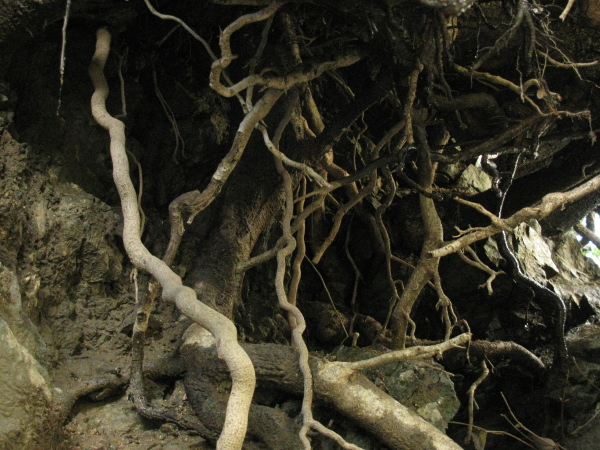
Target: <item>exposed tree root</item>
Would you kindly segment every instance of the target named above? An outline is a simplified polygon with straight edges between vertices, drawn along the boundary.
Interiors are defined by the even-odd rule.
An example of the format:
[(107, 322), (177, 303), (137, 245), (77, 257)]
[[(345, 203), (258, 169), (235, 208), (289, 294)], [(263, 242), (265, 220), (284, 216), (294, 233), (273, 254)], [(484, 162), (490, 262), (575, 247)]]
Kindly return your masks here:
[[(559, 96), (550, 90), (538, 69), (532, 70), (539, 34), (529, 0), (518, 0), (510, 29), (474, 64), (476, 69), (522, 31), (527, 81), (518, 84), (507, 78), (454, 65), (448, 47), (451, 40), (441, 13), (428, 12), (418, 40), (420, 51), (405, 65), (365, 61), (368, 37), (357, 45), (339, 45), (314, 58), (311, 47), (300, 44), (303, 30), (280, 1), (243, 1), (264, 8), (238, 17), (222, 30), (219, 41), (221, 56), (214, 55), (208, 44), (180, 19), (159, 13), (146, 1), (153, 15), (177, 22), (204, 45), (213, 62), (209, 78), (211, 87), (223, 97), (237, 97), (245, 113), (231, 145), (204, 189), (182, 194), (170, 204), (171, 237), (163, 262), (148, 253), (140, 240), (138, 203), (129, 175), (124, 145), (124, 124), (107, 114), (104, 104), (109, 91), (102, 72), (108, 52), (108, 31), (99, 29), (97, 49), (89, 71), (96, 88), (91, 104), (96, 121), (110, 132), (114, 176), (123, 205), (125, 247), (134, 265), (153, 274), (163, 288), (163, 295), (200, 326), (189, 329), (182, 351), (189, 371), (186, 378), (187, 391), (198, 417), (194, 419), (150, 406), (144, 394), (142, 371), (144, 333), (152, 302), (150, 297), (141, 303), (134, 331), (131, 395), (141, 415), (188, 424), (211, 440), (220, 433), (217, 448), (242, 448), (247, 422), (250, 434), (273, 446), (310, 449), (310, 429), (330, 437), (344, 448), (358, 448), (313, 418), (313, 397), (333, 406), (393, 448), (459, 448), (450, 439), (411, 413), (364, 378), (358, 371), (388, 361), (441, 353), (469, 340), (470, 334), (451, 338), (458, 321), (440, 273), (440, 258), (457, 251), (464, 261), (489, 275), (485, 285), (491, 296), (493, 279), (499, 274), (483, 263), (469, 245), (532, 218), (540, 219), (600, 188), (600, 175), (566, 192), (548, 194), (537, 204), (502, 220), (480, 204), (457, 198), (458, 203), (475, 209), (489, 219), (492, 225), (461, 230), (456, 240), (445, 243), (440, 201), (450, 189), (440, 189), (435, 182), (438, 163), (457, 164), (495, 153), (515, 153), (523, 141), (531, 138), (536, 160), (541, 140), (559, 117), (589, 117), (588, 112), (576, 113), (557, 110)], [(370, 335), (387, 343), (386, 327), (391, 322), (391, 346), (399, 351), (357, 363), (333, 363), (311, 357), (302, 336), (307, 324), (296, 303), (304, 259), (321, 262), (326, 251), (335, 247), (342, 223), (354, 209), (366, 225), (381, 262), (385, 256), (385, 279), (391, 296), (384, 325), (376, 327), (369, 321)], [(277, 260), (275, 287), (279, 304), (287, 313), (294, 347), (254, 346), (239, 347), (232, 322), (246, 269), (272, 258)], [(394, 242), (384, 217), (402, 191), (418, 195), (423, 235), (420, 256), (407, 281), (399, 279), (392, 269)], [(355, 99), (341, 110), (323, 110), (333, 117), (326, 127), (312, 92), (317, 77), (360, 62), (373, 70), (371, 86), (359, 92), (339, 73), (332, 74), (337, 87)], [(181, 279), (169, 269), (181, 244), (185, 226), (217, 198), (222, 202), (212, 229), (199, 247), (186, 280), (194, 289), (183, 287)], [(460, 127), (469, 109), (477, 109), (502, 121), (502, 133), (459, 149), (437, 111), (454, 111)], [(428, 347), (404, 348), (415, 337), (415, 325), (410, 316), (426, 284), (437, 294), (445, 341)], [(510, 128), (508, 115), (496, 97), (482, 92), (453, 96), (443, 65), (464, 77), (510, 90), (521, 99), (526, 113)], [(282, 389), (302, 394), (302, 427), (280, 411), (260, 405), (250, 405), (254, 386), (253, 362), (260, 378)], [(515, 343), (472, 343), (471, 353), (482, 357), (482, 370), (487, 370), (483, 356), (511, 357), (537, 374), (546, 368), (534, 355)], [(247, 66), (233, 66), (232, 36), (242, 28), (264, 21), (260, 38), (248, 45), (254, 55)], [(364, 112), (385, 99), (394, 107), (394, 126), (372, 133)], [(260, 235), (276, 216), (283, 234), (271, 250), (257, 256), (251, 254)], [(347, 132), (355, 151), (353, 165), (360, 157), (364, 166), (351, 175), (341, 158), (334, 163), (335, 148)], [(361, 272), (345, 246), (355, 275), (350, 326), (354, 345), (358, 341), (358, 326), (367, 324), (356, 305)], [(337, 209), (328, 226), (326, 220), (307, 230), (314, 252), (308, 256), (305, 241), (308, 218), (334, 204)], [(261, 57), (280, 45), (289, 58), (273, 69)], [(224, 366), (216, 361), (214, 348), (226, 362), (233, 380), (230, 394)], [(481, 379), (472, 386), (469, 435), (473, 428), (474, 391)], [(269, 40), (276, 25), (284, 38), (274, 46)], [(344, 203), (331, 192), (344, 186), (348, 200)], [(549, 64), (577, 68), (542, 54)], [(292, 282), (287, 288), (290, 260), (297, 245), (299, 249), (291, 265)], [(233, 68), (241, 81), (232, 82), (224, 72)], [(394, 26), (393, 9), (390, 5), (385, 26)], [(548, 157), (581, 134), (548, 151)], [(436, 139), (434, 127), (440, 125), (445, 137)], [(389, 28), (383, 40), (400, 38)], [(373, 36), (378, 22), (367, 18)], [(175, 128), (175, 114), (167, 115)], [(369, 212), (366, 198), (375, 208)], [(278, 123), (274, 116), (283, 113)]]
[(254, 370), (251, 362), (237, 342), (237, 333), (234, 325), (230, 320), (198, 301), (195, 292), (191, 289), (182, 285), (181, 279), (162, 261), (149, 253), (140, 240), (140, 221), (135, 190), (129, 176), (129, 166), (125, 149), (125, 136), (123, 123), (108, 114), (105, 104), (109, 89), (103, 71), (110, 48), (110, 35), (104, 27), (97, 31), (97, 46), (89, 70), (95, 89), (91, 102), (92, 112), (96, 121), (110, 133), (114, 180), (121, 199), (124, 219), (123, 240), (127, 253), (135, 266), (152, 274), (159, 282), (163, 289), (163, 298), (175, 302), (179, 309), (193, 320), (208, 329), (216, 338), (220, 356), (227, 362), (233, 381), (232, 390), (228, 404), (228, 414), (217, 447), (229, 449), (241, 448), (245, 434), (248, 412), (255, 385)]
[[(459, 250), (457, 254), (464, 262), (485, 272), (488, 276), (485, 283), (479, 286), (479, 288), (486, 288), (489, 296), (493, 295), (493, 289), (492, 284), (495, 279), (498, 275), (504, 274), (504, 271), (496, 271), (492, 269), (487, 265), (481, 261), (481, 260), (474, 250), (468, 246), (463, 249)], [(465, 253), (469, 254), (471, 258), (467, 257)]]
[(446, 256), (459, 250), (473, 243), (494, 235), (500, 232), (504, 229), (512, 229), (524, 222), (531, 219), (541, 220), (549, 215), (554, 211), (578, 200), (600, 189), (600, 175), (592, 178), (578, 186), (568, 191), (551, 193), (544, 196), (538, 204), (522, 209), (511, 216), (504, 219), (497, 218), (494, 223), (486, 227), (479, 229), (466, 230), (461, 237), (449, 243), (445, 243), (437, 249), (430, 251), (430, 255), (436, 257)]
[(225, 183), (237, 165), (245, 149), (254, 128), (268, 114), (284, 91), (274, 89), (269, 89), (248, 113), (240, 124), (233, 143), (229, 152), (223, 159), (215, 171), (207, 187), (202, 191), (192, 191), (183, 194), (170, 203), (169, 209), (171, 224), (171, 236), (164, 260), (168, 262), (173, 261), (179, 247), (184, 232), (183, 219), (184, 212), (189, 214), (188, 223), (190, 223), (196, 215), (208, 207), (221, 191)]
[[(439, 257), (429, 254), (432, 250), (438, 247), (443, 240), (442, 222), (436, 210), (434, 200), (423, 195), (419, 195), (420, 208), (425, 232), (422, 251), (415, 269), (406, 285), (396, 308), (393, 313), (392, 331), (393, 335), (393, 345), (396, 350), (404, 348), (406, 341), (406, 334), (413, 305), (424, 286), (434, 275), (438, 271)], [(415, 127), (417, 144), (419, 148), (419, 184), (426, 190), (431, 190), (435, 174), (435, 166), (432, 162), (430, 156), (431, 152), (424, 129), (420, 124)]]
[(600, 248), (600, 238), (598, 235), (588, 228), (581, 224), (577, 224), (574, 228), (576, 232), (585, 238), (594, 243), (594, 245), (595, 245)]
[[(429, 448), (434, 449), (456, 449), (461, 448), (437, 429), (394, 400), (359, 373), (360, 370), (393, 361), (415, 358), (427, 358), (468, 341), (470, 335), (464, 334), (440, 344), (423, 347), (414, 347), (401, 351), (386, 353), (372, 359), (350, 363), (342, 362), (329, 362), (312, 357), (308, 360), (312, 371), (316, 398), (329, 404), (364, 428), (380, 438), (385, 444), (395, 449)], [(271, 344), (252, 345), (248, 344), (243, 346), (253, 362), (256, 369), (257, 376), (261, 383), (275, 384), (279, 389), (300, 394), (304, 389), (303, 376), (299, 368), (297, 352), (293, 349)], [(216, 357), (216, 352), (206, 339), (207, 335), (197, 328), (190, 330), (181, 351), (189, 370), (186, 382), (190, 388), (199, 388), (198, 384), (194, 382), (197, 368), (201, 366), (210, 367), (213, 373), (223, 373), (226, 369)]]
[(543, 362), (535, 355), (520, 345), (513, 342), (497, 341), (489, 341), (477, 340), (471, 342), (469, 346), (469, 355), (479, 358), (486, 358), (493, 361), (499, 359), (510, 359), (524, 368), (532, 371), (533, 374), (540, 375), (544, 373), (547, 368)]
[(467, 435), (464, 442), (469, 443), (472, 439), (473, 424), (474, 418), (474, 411), (476, 404), (474, 396), (475, 396), (475, 392), (478, 387), (487, 377), (489, 373), (489, 370), (485, 361), (485, 359), (481, 359), (481, 373), (477, 380), (471, 385), (467, 393), (468, 397), (468, 410), (469, 418)]

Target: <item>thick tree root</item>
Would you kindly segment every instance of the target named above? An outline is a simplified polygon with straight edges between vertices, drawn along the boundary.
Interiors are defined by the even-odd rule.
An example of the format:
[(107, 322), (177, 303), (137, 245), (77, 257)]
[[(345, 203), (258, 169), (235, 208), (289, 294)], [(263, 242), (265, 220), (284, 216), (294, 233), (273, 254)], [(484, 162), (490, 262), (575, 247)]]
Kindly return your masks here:
[(248, 412), (254, 390), (255, 382), (254, 370), (251, 362), (237, 341), (237, 332), (233, 323), (224, 316), (198, 301), (196, 294), (192, 289), (182, 285), (181, 279), (162, 261), (149, 252), (140, 240), (140, 220), (135, 189), (129, 175), (129, 166), (125, 148), (125, 125), (107, 112), (105, 103), (108, 96), (109, 88), (103, 72), (110, 48), (110, 34), (104, 27), (97, 31), (96, 51), (89, 68), (89, 73), (95, 88), (91, 103), (92, 113), (97, 123), (110, 132), (110, 147), (113, 166), (113, 177), (121, 199), (124, 222), (123, 237), (124, 246), (131, 260), (136, 267), (147, 271), (158, 280), (163, 289), (163, 298), (175, 302), (181, 312), (210, 331), (217, 341), (219, 356), (225, 360), (230, 371), (233, 382), (223, 429), (216, 448), (236, 449), (242, 447), (247, 425)]
[[(414, 347), (398, 352), (391, 352), (369, 360), (354, 363), (328, 362), (316, 357), (310, 357), (309, 362), (313, 374), (314, 390), (316, 398), (330, 405), (380, 439), (389, 447), (395, 449), (460, 449), (457, 444), (433, 426), (385, 393), (360, 373), (359, 370), (373, 365), (401, 359), (430, 357), (452, 347), (468, 342), (469, 334), (463, 334), (447, 342), (427, 347)], [(279, 389), (298, 394), (303, 392), (303, 378), (298, 362), (298, 354), (295, 349), (274, 344), (242, 345), (255, 366), (258, 379), (269, 387), (274, 385)], [(190, 398), (195, 395), (194, 390), (204, 388), (196, 382), (197, 374), (210, 373), (223, 379), (227, 368), (218, 360), (216, 350), (206, 332), (194, 326), (188, 332), (181, 353), (188, 371), (186, 375), (186, 389)]]

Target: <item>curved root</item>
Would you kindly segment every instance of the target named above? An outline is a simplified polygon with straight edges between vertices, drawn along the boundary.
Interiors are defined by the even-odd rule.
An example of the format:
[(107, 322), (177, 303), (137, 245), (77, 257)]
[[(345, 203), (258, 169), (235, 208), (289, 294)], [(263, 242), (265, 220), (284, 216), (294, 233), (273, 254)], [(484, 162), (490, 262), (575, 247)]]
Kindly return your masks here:
[(232, 376), (232, 389), (227, 408), (226, 420), (216, 448), (241, 449), (246, 431), (248, 413), (255, 386), (255, 375), (252, 363), (237, 341), (237, 333), (234, 324), (224, 316), (198, 301), (194, 290), (182, 285), (182, 280), (161, 260), (150, 253), (140, 240), (140, 220), (135, 189), (129, 175), (129, 167), (125, 147), (124, 123), (108, 114), (105, 103), (109, 90), (103, 71), (110, 49), (111, 36), (107, 29), (102, 28), (97, 31), (96, 49), (89, 68), (89, 73), (95, 88), (91, 101), (92, 113), (96, 122), (110, 133), (110, 149), (113, 166), (113, 176), (121, 201), (124, 220), (123, 240), (128, 256), (136, 267), (147, 271), (158, 280), (163, 289), (163, 298), (173, 301), (183, 314), (210, 331), (216, 340), (219, 355), (226, 363)]

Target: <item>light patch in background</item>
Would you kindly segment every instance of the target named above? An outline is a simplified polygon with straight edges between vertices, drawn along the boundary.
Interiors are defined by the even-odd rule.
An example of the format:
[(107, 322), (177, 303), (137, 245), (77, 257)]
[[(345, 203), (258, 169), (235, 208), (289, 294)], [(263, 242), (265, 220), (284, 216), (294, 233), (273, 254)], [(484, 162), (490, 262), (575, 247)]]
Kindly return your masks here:
[[(582, 249), (582, 251), (585, 256), (595, 262), (600, 267), (600, 249), (594, 244), (590, 240)], [(593, 230), (596, 235), (600, 235), (600, 218), (598, 213), (594, 213), (595, 215), (593, 223), (594, 223), (594, 230)], [(579, 222), (586, 227), (586, 218), (585, 217)], [(580, 242), (583, 237), (576, 233), (577, 238)]]

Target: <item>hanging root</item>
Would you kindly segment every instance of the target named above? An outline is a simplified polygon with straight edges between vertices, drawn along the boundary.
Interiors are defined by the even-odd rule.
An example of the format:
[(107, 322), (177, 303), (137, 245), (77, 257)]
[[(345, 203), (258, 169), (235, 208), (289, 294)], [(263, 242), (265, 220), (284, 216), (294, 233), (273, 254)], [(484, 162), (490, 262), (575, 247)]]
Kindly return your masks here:
[(221, 357), (227, 362), (232, 378), (232, 388), (227, 408), (225, 423), (217, 444), (218, 449), (241, 449), (246, 431), (248, 413), (255, 386), (254, 368), (250, 360), (237, 341), (237, 332), (234, 324), (224, 316), (198, 301), (196, 294), (192, 289), (182, 285), (182, 280), (162, 261), (151, 254), (140, 240), (140, 219), (137, 201), (137, 196), (129, 175), (129, 165), (125, 149), (125, 125), (107, 112), (105, 103), (109, 92), (108, 85), (103, 73), (104, 67), (109, 53), (111, 36), (106, 28), (100, 28), (97, 33), (96, 51), (89, 68), (89, 73), (95, 88), (90, 105), (95, 121), (110, 133), (110, 148), (113, 165), (113, 176), (121, 201), (124, 221), (123, 242), (128, 255), (135, 266), (150, 273), (160, 284), (163, 289), (163, 298), (173, 301), (181, 311), (191, 319), (211, 332), (216, 340)]
[(468, 391), (468, 409), (469, 415), (468, 430), (467, 435), (465, 439), (465, 443), (471, 442), (472, 438), (473, 425), (474, 415), (474, 410), (476, 406), (475, 397), (474, 399), (475, 392), (478, 387), (487, 377), (489, 373), (489, 370), (484, 358), (481, 362), (481, 367), (482, 371), (480, 375), (476, 381), (472, 384)]

